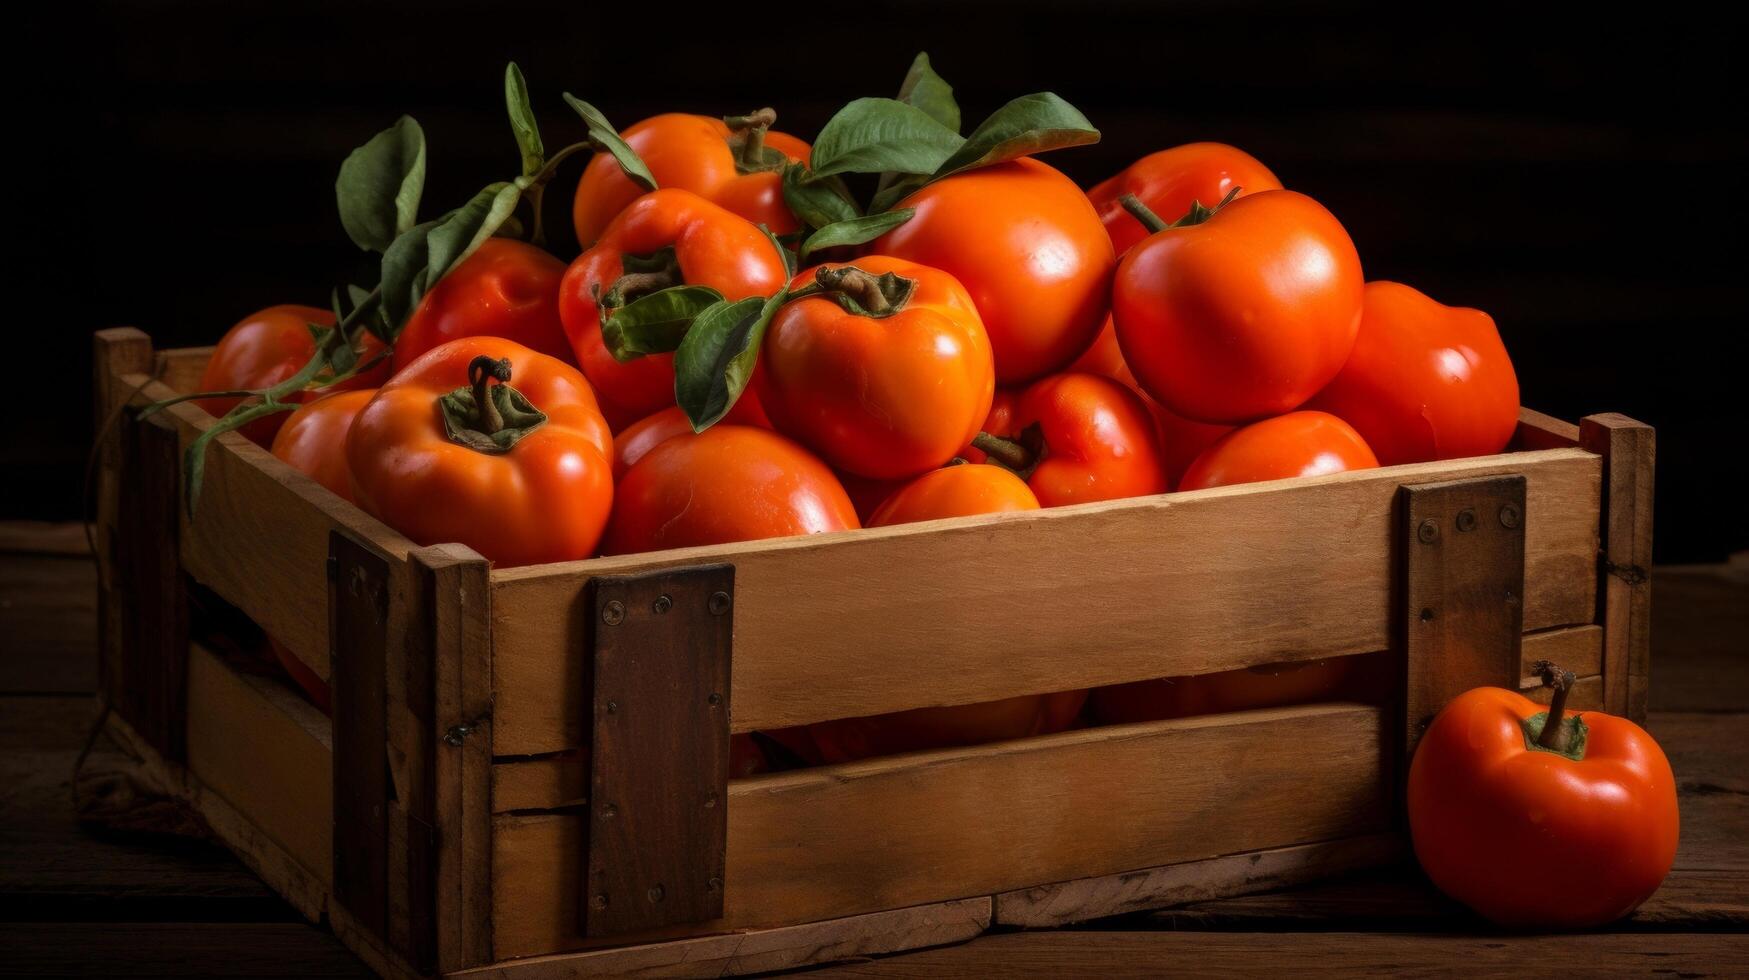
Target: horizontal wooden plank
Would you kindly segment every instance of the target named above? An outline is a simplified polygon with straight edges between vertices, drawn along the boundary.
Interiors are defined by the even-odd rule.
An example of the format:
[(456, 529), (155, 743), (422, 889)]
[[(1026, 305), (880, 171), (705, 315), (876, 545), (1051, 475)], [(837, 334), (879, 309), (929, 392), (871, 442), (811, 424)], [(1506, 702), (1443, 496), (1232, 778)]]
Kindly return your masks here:
[[(181, 533), (183, 570), (246, 614), (322, 678), (328, 677), (328, 613), (326, 565), (329, 532), (342, 529), (391, 559), (394, 595), (412, 595), (413, 581), (406, 557), (415, 544), (234, 432), (217, 438), (208, 450), (199, 507), (192, 517), (183, 509)], [(164, 414), (175, 422), (183, 451), (214, 419), (189, 402), (166, 409)], [(126, 392), (139, 388), (133, 403), (144, 404), (175, 395), (168, 386), (135, 374), (115, 379)]]
[[(1009, 891), (1046, 883), (1382, 831), (1392, 819), (1381, 772), (1382, 714), (1369, 706), (1342, 704), (1270, 710), (1086, 730), (967, 749), (919, 753), (731, 782), (724, 919), (699, 927), (706, 932), (762, 927)], [(494, 821), (493, 904), (495, 952), (500, 958), (555, 952), (586, 944), (577, 927), (585, 816), (500, 814)]]
[(1521, 408), (1519, 419), (1510, 448), (1521, 451), (1574, 447), (1579, 443), (1579, 429), (1576, 425), (1527, 408)]
[[(544, 810), (583, 804), (588, 797), (588, 753), (583, 750), (573, 750), (539, 757), (502, 760), (494, 765), (493, 812)], [(1529, 674), (1530, 665), (1541, 659), (1550, 659), (1584, 677), (1601, 672), (1602, 630), (1596, 624), (1532, 632), (1523, 637), (1523, 661), (1525, 675)], [(1531, 678), (1526, 684), (1533, 687), (1537, 682)]]
[(200, 382), (207, 364), (216, 348), (211, 346), (163, 350), (156, 353), (160, 380), (169, 388), (180, 394), (192, 394), (202, 390)]
[(1231, 487), (1054, 509), (494, 572), (494, 753), (501, 755), (537, 754), (582, 746), (588, 727), (584, 698), (582, 589), (592, 576), (724, 560), (737, 566), (732, 730), (739, 732), (933, 705), (972, 703), (1019, 695), (1386, 649), (1390, 645), (1394, 510), (1398, 485), (1518, 472), (1528, 477), (1525, 627), (1533, 630), (1593, 621), (1601, 462), (1581, 449), (1557, 449)]
[(733, 976), (762, 973), (898, 951), (919, 949), (963, 941), (982, 933), (991, 924), (991, 899), (979, 897), (777, 928), (578, 953), (525, 958), (446, 975), (469, 980), (570, 980), (581, 977), (678, 977)]
[[(1604, 679), (1600, 674), (1577, 678), (1569, 692), (1568, 701), (1568, 711), (1595, 711), (1604, 710)], [(1547, 705), (1552, 697), (1552, 689), (1543, 686), (1539, 678), (1523, 678), (1520, 683), (1521, 694), (1540, 704)]]
[(1169, 905), (1287, 888), (1322, 877), (1393, 862), (1408, 853), (1400, 834), (1379, 834), (1223, 856), (1208, 860), (1038, 886), (994, 895), (994, 913), (997, 924), (1033, 928), (1050, 927)]
[(1524, 635), (1522, 643), (1521, 672), (1524, 677), (1530, 677), (1533, 672), (1530, 667), (1538, 661), (1546, 659), (1582, 677), (1601, 673), (1603, 654), (1603, 629), (1596, 625), (1585, 625), (1532, 632)]
[(302, 865), (311, 870), (325, 887), (331, 884), (333, 814), (332, 807), (332, 751), (327, 718), (297, 695), (273, 679), (240, 675), (203, 647), (194, 644), (189, 652), (187, 737), (189, 772)]

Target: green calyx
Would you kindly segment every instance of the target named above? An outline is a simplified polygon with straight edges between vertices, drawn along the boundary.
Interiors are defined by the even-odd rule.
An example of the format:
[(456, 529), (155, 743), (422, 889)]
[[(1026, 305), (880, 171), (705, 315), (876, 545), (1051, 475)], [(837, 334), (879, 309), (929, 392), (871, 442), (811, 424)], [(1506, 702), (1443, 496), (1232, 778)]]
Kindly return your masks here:
[(814, 284), (792, 294), (792, 299), (815, 295), (835, 301), (846, 311), (854, 315), (883, 318), (897, 314), (905, 308), (916, 288), (917, 281), (889, 272), (877, 276), (851, 265), (835, 267), (820, 266), (816, 271)]
[(1541, 738), (1549, 717), (1549, 712), (1540, 712), (1522, 720), (1527, 749), (1555, 754), (1576, 761), (1583, 761), (1588, 735), (1588, 727), (1578, 713), (1562, 719), (1558, 722), (1559, 736), (1556, 741), (1564, 747), (1552, 748), (1541, 744)]
[(549, 417), (537, 408), (520, 392), (508, 384), (511, 377), (510, 360), (479, 356), (469, 364), (469, 384), (439, 397), (438, 406), (444, 422), (447, 437), (455, 443), (488, 455), (501, 455), (509, 452), (517, 442), (546, 423)]

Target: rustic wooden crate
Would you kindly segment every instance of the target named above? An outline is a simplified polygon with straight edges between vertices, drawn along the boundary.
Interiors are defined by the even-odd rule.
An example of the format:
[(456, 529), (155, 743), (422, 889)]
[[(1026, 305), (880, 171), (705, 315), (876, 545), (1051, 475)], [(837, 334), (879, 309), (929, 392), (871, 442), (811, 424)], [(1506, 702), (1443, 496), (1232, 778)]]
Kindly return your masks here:
[[(460, 545), (420, 547), (234, 434), (215, 440), (197, 516), (181, 508), (180, 452), (212, 419), (190, 403), (140, 421), (127, 408), (195, 389), (210, 348), (156, 352), (143, 332), (121, 328), (96, 334), (97, 417), (118, 416), (99, 451), (103, 677), (117, 735), (153, 763), (264, 878), (386, 974), (517, 977), (747, 973), (963, 940), (995, 926), (1042, 926), (1286, 884), (1401, 858), (1405, 847), (1398, 788), (1415, 737), (1446, 698), (1477, 683), (1535, 686), (1524, 665), (1548, 656), (1582, 675), (1570, 703), (1644, 717), (1648, 654), (1653, 430), (1619, 415), (1590, 416), (1577, 427), (1525, 410), (1510, 453), (1007, 515), (501, 570)], [(838, 718), (1386, 650), (1396, 675), (1394, 705), (1322, 704), (1109, 727), (727, 781), (727, 735)], [(190, 637), (189, 595), (239, 609), (334, 687), (332, 722), (275, 681), (242, 673)]]

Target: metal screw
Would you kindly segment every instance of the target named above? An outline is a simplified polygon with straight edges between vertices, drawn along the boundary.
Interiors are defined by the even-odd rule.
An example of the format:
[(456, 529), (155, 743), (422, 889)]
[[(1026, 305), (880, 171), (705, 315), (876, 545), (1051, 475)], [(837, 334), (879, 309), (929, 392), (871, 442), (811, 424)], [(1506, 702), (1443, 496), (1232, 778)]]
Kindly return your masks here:
[(707, 794), (704, 804), (706, 808), (713, 808), (716, 806), (718, 799), (717, 794), (713, 793)]
[(609, 803), (603, 805), (600, 810), (600, 816), (604, 818), (613, 818), (617, 813), (617, 807), (613, 804)]
[(1426, 519), (1419, 525), (1417, 533), (1418, 538), (1421, 542), (1431, 544), (1439, 538), (1439, 529), (1437, 523), (1431, 519)]
[(603, 607), (602, 616), (604, 622), (608, 625), (615, 626), (621, 624), (625, 617), (625, 608), (622, 602), (613, 599)]
[(463, 724), (450, 727), (443, 737), (445, 742), (452, 746), (461, 746), (466, 736), (472, 733), (473, 729), (469, 725)]
[(721, 694), (712, 692), (707, 698), (707, 704), (712, 707), (716, 707), (720, 705), (722, 700)]
[(663, 594), (657, 597), (652, 606), (654, 612), (659, 615), (668, 612), (672, 607), (672, 600), (670, 596)]
[(711, 890), (717, 890), (721, 888), (723, 883), (720, 877), (713, 876), (707, 880), (707, 887)]
[(607, 894), (596, 894), (592, 900), (592, 906), (597, 909), (604, 909), (608, 907), (609, 901)]
[(612, 714), (617, 711), (617, 701), (610, 699), (605, 704), (605, 709), (607, 713)]
[(718, 591), (713, 593), (708, 600), (708, 609), (710, 614), (720, 616), (727, 612), (731, 605), (731, 599), (727, 592)]
[(1459, 532), (1468, 532), (1474, 530), (1477, 525), (1476, 515), (1474, 509), (1464, 509), (1456, 515), (1455, 526)]
[(1424, 622), (1431, 622), (1435, 617), (1435, 613), (1433, 609), (1429, 608), (1423, 608), (1420, 613), (1420, 619)]
[(1508, 503), (1500, 509), (1499, 518), (1501, 525), (1509, 529), (1518, 528), (1522, 514), (1518, 505)]
[(647, 895), (648, 900), (652, 903), (658, 903), (662, 901), (665, 896), (665, 891), (662, 885), (658, 884), (648, 889)]
[(1507, 589), (1503, 597), (1508, 605), (1519, 603), (1519, 598), (1513, 590)]

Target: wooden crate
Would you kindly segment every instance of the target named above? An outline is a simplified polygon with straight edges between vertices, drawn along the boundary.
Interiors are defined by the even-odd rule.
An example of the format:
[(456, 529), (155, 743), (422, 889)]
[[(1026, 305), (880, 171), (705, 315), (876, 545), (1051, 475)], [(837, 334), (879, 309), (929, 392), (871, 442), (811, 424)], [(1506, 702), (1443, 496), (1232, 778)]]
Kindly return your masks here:
[[(143, 332), (117, 328), (96, 335), (97, 417), (120, 413), (100, 450), (103, 675), (117, 735), (151, 761), (266, 880), (386, 974), (516, 978), (746, 973), (959, 941), (996, 927), (1041, 926), (1277, 886), (1400, 858), (1405, 851), (1399, 787), (1416, 736), (1448, 697), (1479, 683), (1535, 687), (1525, 665), (1548, 656), (1582, 675), (1571, 703), (1644, 717), (1648, 654), (1652, 429), (1617, 415), (1591, 416), (1576, 427), (1527, 410), (1508, 454), (1004, 515), (501, 570), (460, 545), (418, 546), (232, 433), (212, 445), (198, 514), (181, 508), (180, 453), (212, 420), (190, 403), (140, 421), (126, 408), (194, 389), (209, 349), (155, 351)], [(1398, 696), (1389, 704), (1330, 703), (1108, 727), (730, 780), (724, 762), (728, 735), (826, 720), (1302, 660), (1384, 652)], [(273, 679), (246, 675), (190, 637), (190, 596), (238, 609), (334, 686), (332, 723)]]

